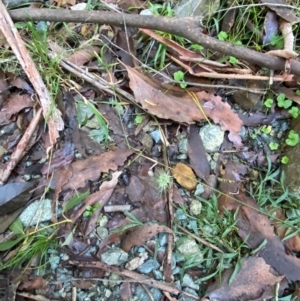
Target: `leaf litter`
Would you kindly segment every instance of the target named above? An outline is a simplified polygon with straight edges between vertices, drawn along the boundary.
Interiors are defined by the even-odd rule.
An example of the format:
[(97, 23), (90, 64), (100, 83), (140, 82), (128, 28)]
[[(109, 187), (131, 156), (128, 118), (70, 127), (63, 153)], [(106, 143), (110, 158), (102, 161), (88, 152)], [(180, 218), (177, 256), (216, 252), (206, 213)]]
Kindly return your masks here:
[[(61, 94), (51, 91), (58, 98), (46, 127), (40, 120), (41, 112), (35, 117), (36, 107), (42, 105), (44, 120), (51, 105), (48, 91), (38, 103), (32, 95), (40, 91), (40, 77), (32, 69), (29, 77), (34, 91), (28, 80), (11, 73), (1, 73), (0, 125), (9, 139), (0, 138), (3, 149), (1, 168), (6, 174), (0, 179), (4, 189), (18, 185), (25, 186), (12, 197), (5, 193), (0, 247), (13, 236), (12, 256), (23, 243), (24, 253), (27, 249), (26, 241), (32, 233), (29, 227), (20, 237), (12, 224), (26, 204), (50, 194), (52, 203), (48, 227), (55, 229), (52, 233), (36, 230), (44, 235), (58, 234), (59, 252), (51, 245), (49, 262), (56, 260), (66, 269), (73, 265), (72, 287), (90, 292), (95, 283), (91, 275), (119, 283), (121, 296), (101, 284), (97, 284), (102, 295), (111, 294), (111, 299), (132, 300), (141, 288), (154, 301), (156, 288), (169, 300), (184, 300), (188, 297), (198, 301), (202, 297), (221, 300), (261, 300), (284, 294), (291, 289), (287, 281), (298, 281), (300, 262), (295, 252), (299, 251), (297, 226), (287, 217), (289, 192), (265, 206), (257, 192), (264, 175), (277, 168), (280, 152), (271, 152), (262, 125), (273, 125), (269, 138), (285, 131), (283, 122), (291, 115), (274, 103), (267, 111), (259, 103), (245, 112), (230, 96), (227, 78), (244, 78), (247, 91), (247, 79), (262, 80), (257, 74), (261, 70), (247, 62), (240, 63), (219, 53), (207, 56), (204, 49), (182, 46), (170, 38), (148, 29), (140, 30), (148, 36), (138, 41), (137, 37), (120, 28), (102, 27), (96, 36), (97, 27), (83, 24), (77, 33), (79, 50), (66, 52), (58, 39), (48, 43), (53, 52), (74, 53), (65, 60), (75, 65), (79, 75), (64, 79)], [(290, 58), (295, 55), (291, 24), (280, 19), (298, 21), (292, 10), (278, 9), (267, 2), (266, 16), (264, 41), (271, 44), (277, 32), (276, 22), (279, 18), (280, 30), (285, 37), (283, 50), (265, 48), (273, 55)], [(155, 40), (154, 45), (164, 45), (166, 52), (161, 55), (169, 64), (154, 75), (150, 66), (146, 66), (140, 53), (147, 42)], [(208, 142), (199, 136), (199, 129), (205, 124), (218, 123), (226, 134), (218, 151), (208, 152), (204, 146)], [(54, 284), (58, 292), (64, 285), (36, 278), (21, 278), (20, 288), (10, 285), (10, 290), (24, 295), (36, 289), (48, 287), (50, 299), (58, 296), (49, 287)], [(297, 103), (299, 93), (291, 81), (277, 87), (270, 95), (284, 93), (286, 97)], [(170, 85), (170, 75), (183, 68), (190, 74), (184, 74), (190, 82), (182, 88)], [(101, 262), (103, 256), (119, 250), (119, 258), (125, 252), (129, 259), (117, 266)], [(91, 129), (95, 116), (104, 121), (95, 131), (107, 130), (106, 139), (96, 141)], [(105, 86), (103, 90), (91, 86), (79, 78), (93, 72)], [(42, 262), (36, 266), (37, 257), (26, 259), (23, 263), (36, 269), (45, 265), (53, 274), (59, 271)], [(141, 1), (118, 1), (124, 9), (135, 7), (131, 12), (137, 14)], [(278, 175), (265, 181), (264, 193), (276, 188), (275, 183), (280, 184)], [(172, 181), (167, 183), (167, 189), (159, 189), (161, 179), (157, 175), (165, 171)], [(30, 136), (25, 145), (20, 138), (31, 120)], [(11, 47), (21, 37), (9, 38), (9, 27), (3, 27)], [(239, 14), (232, 14), (227, 34), (238, 22), (233, 21)], [(163, 47), (159, 46), (155, 51), (149, 50), (150, 60)], [(63, 288), (70, 299), (75, 297), (68, 288)], [(189, 238), (188, 251), (180, 244)], [(93, 112), (81, 115), (84, 106)], [(68, 6), (79, 9), (73, 0)], [(79, 283), (75, 275), (85, 275)], [(8, 257), (0, 254), (5, 265)], [(59, 2), (56, 6), (65, 6), (67, 2)], [(285, 72), (290, 72), (288, 59)], [(259, 90), (261, 101), (265, 95)], [(31, 191), (33, 182), (37, 189)], [(144, 138), (150, 136), (151, 143)]]

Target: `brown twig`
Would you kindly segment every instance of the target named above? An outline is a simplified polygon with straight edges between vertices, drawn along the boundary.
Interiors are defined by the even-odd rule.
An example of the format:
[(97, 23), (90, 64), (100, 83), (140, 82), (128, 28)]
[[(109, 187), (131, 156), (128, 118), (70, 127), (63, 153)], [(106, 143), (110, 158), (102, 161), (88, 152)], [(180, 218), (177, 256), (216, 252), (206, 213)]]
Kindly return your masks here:
[[(240, 46), (234, 45), (230, 43), (218, 40), (203, 33), (198, 21), (193, 18), (173, 18), (154, 16), (148, 16), (128, 14), (122, 14), (104, 11), (71, 11), (63, 9), (22, 9), (9, 11), (14, 21), (42, 21), (65, 22), (73, 22), (94, 23), (107, 24), (122, 27), (126, 24), (127, 27), (142, 28), (158, 30), (166, 32), (186, 38), (195, 43), (201, 44), (205, 48), (222, 53), (233, 56), (241, 60), (244, 60), (252, 64), (274, 70), (285, 71), (285, 60), (281, 58), (259, 52)], [(293, 60), (291, 62), (291, 74), (300, 75), (300, 62)]]

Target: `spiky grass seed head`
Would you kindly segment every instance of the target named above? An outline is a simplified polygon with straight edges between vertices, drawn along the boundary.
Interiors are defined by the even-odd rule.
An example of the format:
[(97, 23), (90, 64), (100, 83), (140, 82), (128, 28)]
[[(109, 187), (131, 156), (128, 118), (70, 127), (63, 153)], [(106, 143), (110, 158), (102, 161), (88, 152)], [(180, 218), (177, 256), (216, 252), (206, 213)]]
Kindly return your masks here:
[(166, 170), (160, 169), (156, 169), (154, 175), (154, 181), (155, 185), (161, 193), (167, 190), (172, 180), (172, 177), (169, 172), (164, 171)]

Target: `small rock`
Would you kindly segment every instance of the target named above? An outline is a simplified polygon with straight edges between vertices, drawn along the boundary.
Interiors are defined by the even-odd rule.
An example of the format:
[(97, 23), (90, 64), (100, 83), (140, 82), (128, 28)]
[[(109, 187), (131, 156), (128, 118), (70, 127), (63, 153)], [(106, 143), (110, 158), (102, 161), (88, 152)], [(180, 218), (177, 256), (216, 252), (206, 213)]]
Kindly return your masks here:
[(21, 214), (19, 217), (25, 227), (36, 225), (38, 223), (39, 223), (51, 220), (52, 216), (52, 201), (49, 199), (42, 199), (44, 200), (39, 200), (32, 203), (28, 206), (26, 208)]
[(187, 219), (186, 215), (183, 211), (182, 209), (177, 209), (176, 212), (176, 219), (179, 220), (185, 220)]
[(105, 297), (108, 298), (112, 295), (112, 291), (108, 289), (106, 289), (105, 292)]
[(56, 270), (59, 264), (61, 259), (60, 260), (60, 256), (58, 256), (51, 254), (50, 259), (49, 257), (49, 262), (51, 266), (51, 268), (53, 271), (57, 271)]
[(160, 233), (158, 236), (158, 242), (161, 247), (163, 247), (167, 245), (168, 239), (168, 235), (165, 233)]
[(181, 268), (179, 267), (175, 267), (172, 271), (172, 275), (175, 275), (180, 273), (181, 272)]
[(146, 274), (148, 274), (153, 271), (151, 270), (157, 269), (161, 266), (160, 265), (156, 260), (152, 259), (149, 260), (145, 262), (145, 263), (138, 267), (138, 271), (141, 273)]
[(196, 189), (194, 195), (197, 196), (201, 195), (205, 190), (204, 191), (204, 186), (203, 185), (199, 183), (198, 185), (197, 183)]
[(152, 272), (154, 276), (155, 279), (158, 280), (162, 280), (163, 278), (163, 273), (161, 271), (157, 270), (153, 270)]
[(199, 288), (200, 288), (198, 284), (195, 284), (190, 275), (186, 274), (183, 277), (182, 282), (182, 286), (191, 288), (192, 289), (199, 290)]
[(68, 254), (64, 254), (64, 253), (59, 256), (61, 256), (61, 260), (65, 261), (69, 259), (70, 258)]
[(188, 155), (187, 157), (187, 154), (181, 154), (176, 157), (178, 160), (183, 160), (183, 161), (187, 159)]
[(187, 154), (188, 150), (188, 139), (186, 138), (184, 139), (182, 139), (179, 143), (179, 152), (183, 154)]
[(176, 164), (176, 165), (172, 171), (173, 175), (176, 180), (180, 185), (188, 190), (192, 190), (196, 188), (197, 182), (196, 176), (195, 175), (192, 169), (188, 166), (180, 162)]
[(215, 167), (216, 169), (217, 163), (213, 160), (209, 162), (211, 170), (215, 171)]
[(200, 131), (200, 136), (203, 142), (204, 148), (208, 151), (212, 152), (217, 151), (219, 150), (224, 138), (224, 131), (217, 125), (208, 125), (210, 124), (203, 126)]
[(140, 140), (145, 149), (148, 153), (150, 153), (152, 149), (154, 142), (153, 144), (153, 140), (149, 134), (145, 133), (144, 133), (141, 138)]
[(99, 237), (102, 239), (106, 238), (109, 234), (108, 229), (104, 227), (97, 227), (96, 231)]
[(149, 9), (145, 9), (141, 11), (140, 14), (141, 15), (145, 15), (149, 16), (153, 15), (152, 11)]
[[(188, 296), (183, 294), (179, 299), (179, 301), (195, 301), (195, 298), (192, 298)], [(184, 291), (190, 294), (194, 295), (198, 297), (198, 295), (196, 291), (187, 287), (187, 288), (184, 289)]]
[(114, 265), (119, 266), (126, 262), (128, 259), (128, 253), (119, 248), (113, 248), (109, 250), (101, 255), (101, 260), (105, 263), (109, 265)]
[(98, 220), (98, 222), (99, 226), (104, 227), (108, 222), (108, 217), (105, 215), (103, 215), (101, 214)]
[[(145, 290), (139, 285), (136, 288), (135, 293), (135, 297), (137, 297), (137, 299), (135, 300), (142, 301), (151, 301), (150, 297), (149, 296)], [(154, 301), (158, 301), (161, 299), (162, 295), (161, 291), (155, 288), (151, 288), (150, 291), (151, 294)]]
[(200, 214), (202, 209), (202, 203), (199, 201), (195, 199), (194, 198), (190, 204), (189, 208), (192, 215), (196, 216)]
[(203, 258), (203, 256), (200, 249), (198, 245), (194, 239), (189, 237), (186, 237), (186, 238), (182, 240), (180, 245), (178, 247), (179, 252), (181, 252), (184, 256), (197, 255), (194, 259), (196, 261), (201, 261)]
[(143, 265), (143, 264), (145, 260), (143, 257), (136, 257), (132, 259), (125, 265), (125, 268), (131, 271), (136, 269), (140, 266)]
[(108, 286), (111, 288), (113, 288), (121, 283), (122, 277), (118, 275), (114, 274), (111, 274), (108, 279), (111, 281), (108, 281)]
[(156, 130), (152, 132), (151, 131), (150, 135), (154, 141), (158, 144), (159, 142), (160, 144), (162, 140), (161, 139), (161, 135), (160, 130)]

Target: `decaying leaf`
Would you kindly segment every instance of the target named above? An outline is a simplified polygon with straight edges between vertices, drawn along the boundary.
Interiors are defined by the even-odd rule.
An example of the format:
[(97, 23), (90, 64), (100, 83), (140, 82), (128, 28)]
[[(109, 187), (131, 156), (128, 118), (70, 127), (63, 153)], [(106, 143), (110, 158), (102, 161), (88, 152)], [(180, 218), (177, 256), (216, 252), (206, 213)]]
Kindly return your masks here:
[[(106, 174), (110, 170), (116, 170), (119, 166), (123, 165), (125, 161), (133, 152), (132, 150), (117, 150), (103, 153), (99, 156), (91, 156), (88, 158), (83, 160), (79, 160), (71, 164), (71, 168), (73, 172), (73, 176), (69, 179), (65, 179), (65, 184), (62, 190), (73, 189), (77, 189), (81, 188), (85, 186), (86, 181), (97, 181), (100, 177), (101, 173), (106, 172)], [(51, 186), (55, 186), (57, 182), (61, 177), (59, 168), (54, 171), (53, 177), (51, 181)]]
[[(171, 91), (165, 91), (165, 89), (152, 81), (147, 77), (138, 71), (127, 66), (128, 75), (130, 79), (130, 87), (134, 93), (136, 101), (142, 105), (142, 107), (154, 115), (160, 118), (173, 120), (177, 122), (191, 124), (197, 121), (204, 120), (208, 117), (212, 119), (215, 123), (219, 123), (223, 131), (229, 131), (229, 138), (237, 148), (242, 145), (239, 133), (242, 128), (242, 122), (238, 115), (232, 111), (229, 104), (222, 102), (221, 97), (210, 94), (203, 91), (194, 93), (199, 102), (198, 105), (195, 101), (188, 93), (183, 93), (180, 95), (171, 94)], [(200, 111), (199, 106), (203, 107), (204, 114)]]
[(95, 53), (99, 53), (100, 49), (99, 47), (95, 46), (90, 46), (83, 49), (81, 49), (75, 52), (65, 60), (72, 63), (76, 65), (77, 66), (82, 66), (93, 59), (95, 57)]
[(195, 189), (197, 184), (197, 180), (193, 171), (191, 168), (183, 163), (179, 162), (179, 164), (178, 162), (174, 168), (173, 167), (172, 173), (177, 182), (183, 187), (187, 189), (187, 190), (191, 190)]
[(192, 125), (191, 125), (190, 129), (190, 133), (188, 139), (188, 153), (190, 161), (190, 163), (198, 177), (203, 180), (207, 179), (210, 173), (210, 166), (207, 157), (206, 152), (196, 126)]
[(242, 260), (242, 265), (240, 270), (230, 284), (227, 283), (228, 279), (222, 275), (222, 280), (227, 280), (222, 283), (220, 288), (214, 290), (206, 295), (212, 300), (229, 301), (238, 301), (261, 300), (265, 298), (270, 298), (274, 296), (275, 285), (281, 281), (285, 277), (280, 275), (269, 265), (265, 262), (263, 258), (255, 257), (251, 257)]
[(274, 236), (271, 240), (268, 241), (266, 246), (259, 252), (259, 256), (263, 257), (266, 263), (270, 265), (289, 280), (296, 281), (300, 280), (300, 259), (294, 256), (286, 254), (283, 244), (278, 236)]
[(273, 227), (268, 217), (259, 211), (258, 205), (256, 203), (252, 198), (245, 195), (245, 194), (241, 192), (233, 197), (236, 199), (236, 204), (239, 208), (237, 219), (237, 226), (239, 229), (238, 233), (242, 239), (246, 240), (247, 245), (252, 249), (256, 249), (265, 241), (267, 242), (266, 246), (257, 253), (264, 259), (266, 263), (273, 267), (277, 271), (288, 279), (295, 281), (300, 279), (300, 260), (296, 257), (286, 254), (283, 243), (278, 236), (275, 235)]
[(14, 94), (14, 95), (10, 97), (6, 103), (4, 105), (0, 112), (0, 125), (5, 125), (10, 123), (12, 115), (13, 115), (19, 112), (25, 108), (33, 107), (35, 103), (31, 98), (32, 97), (28, 94), (24, 94), (22, 95), (18, 94)]
[[(83, 209), (82, 214), (85, 210), (87, 205), (91, 205), (98, 204), (101, 206), (95, 210), (89, 220), (85, 231), (85, 236), (87, 236), (90, 232), (96, 228), (96, 225), (99, 218), (101, 212), (103, 208), (107, 203), (110, 199), (115, 187), (118, 183), (118, 179), (120, 175), (123, 172), (119, 171), (117, 171), (112, 174), (112, 180), (103, 182), (98, 191), (88, 197), (85, 201), (85, 207), (84, 205), (82, 209)], [(89, 203), (89, 200), (93, 200), (93, 202)]]
[(139, 226), (135, 228), (125, 237), (123, 239), (121, 246), (124, 251), (129, 252), (132, 247), (134, 246), (138, 246), (142, 244), (146, 241), (150, 239), (154, 236), (161, 232), (163, 232), (171, 234), (173, 233), (171, 229), (166, 226), (155, 224), (151, 224), (153, 225), (147, 225)]

